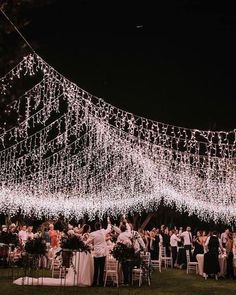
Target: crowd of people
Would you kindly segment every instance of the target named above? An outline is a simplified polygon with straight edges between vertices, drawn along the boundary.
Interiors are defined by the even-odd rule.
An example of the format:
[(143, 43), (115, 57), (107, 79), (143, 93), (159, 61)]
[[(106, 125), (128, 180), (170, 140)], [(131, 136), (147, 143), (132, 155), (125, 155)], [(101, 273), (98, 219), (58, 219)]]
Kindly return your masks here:
[[(55, 249), (59, 249), (62, 237), (66, 235), (69, 236), (77, 236), (84, 241), (84, 243), (90, 246), (93, 252), (94, 266), (94, 270), (93, 285), (98, 285), (103, 286), (103, 276), (106, 257), (116, 244), (120, 243), (132, 246), (136, 254), (141, 251), (150, 252), (151, 260), (159, 260), (161, 248), (165, 248), (165, 255), (172, 258), (172, 267), (177, 268), (186, 268), (186, 252), (189, 252), (191, 262), (195, 261), (198, 254), (205, 254), (204, 272), (211, 274), (217, 274), (219, 271), (219, 266), (218, 257), (220, 253), (225, 254), (227, 258), (227, 264), (226, 277), (231, 278), (235, 278), (234, 273), (233, 258), (236, 254), (236, 233), (227, 228), (221, 234), (214, 231), (208, 232), (199, 230), (192, 232), (189, 225), (184, 229), (175, 227), (170, 229), (164, 225), (159, 228), (152, 228), (150, 231), (142, 229), (134, 230), (132, 224), (124, 217), (122, 217), (119, 226), (113, 225), (108, 217), (108, 220), (106, 229), (102, 228), (102, 224), (99, 222), (94, 223), (94, 229), (92, 232), (90, 225), (86, 224), (75, 226), (69, 224), (63, 230), (55, 229), (53, 223), (48, 223), (48, 225), (35, 229), (31, 226), (11, 224), (9, 226), (3, 225), (0, 228), (0, 245), (4, 245), (8, 244), (12, 250), (19, 254), (24, 250), (24, 246), (28, 239), (32, 239), (40, 235), (48, 246), (48, 248)], [(128, 285), (130, 282), (126, 263), (122, 267), (124, 279), (124, 285)]]

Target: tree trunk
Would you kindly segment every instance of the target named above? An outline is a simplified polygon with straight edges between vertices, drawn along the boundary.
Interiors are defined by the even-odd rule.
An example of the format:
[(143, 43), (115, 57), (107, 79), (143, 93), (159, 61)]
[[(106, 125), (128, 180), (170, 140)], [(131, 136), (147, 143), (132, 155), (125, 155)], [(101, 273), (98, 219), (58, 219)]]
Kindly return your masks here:
[(146, 226), (147, 226), (151, 219), (155, 214), (156, 213), (149, 213), (147, 217), (145, 219), (141, 226), (141, 230), (142, 228), (144, 230)]

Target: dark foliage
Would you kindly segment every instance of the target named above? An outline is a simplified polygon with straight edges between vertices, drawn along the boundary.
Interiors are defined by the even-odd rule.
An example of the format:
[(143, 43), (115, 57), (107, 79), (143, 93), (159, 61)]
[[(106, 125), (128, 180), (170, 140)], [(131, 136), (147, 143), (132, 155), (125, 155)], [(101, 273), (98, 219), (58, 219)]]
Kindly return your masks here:
[(64, 249), (68, 249), (77, 251), (82, 252), (90, 252), (90, 247), (83, 242), (79, 237), (75, 236), (66, 236), (62, 238), (61, 244), (61, 248)]
[(25, 245), (25, 250), (28, 254), (32, 254), (45, 255), (47, 250), (46, 248), (46, 244), (44, 240), (40, 237), (29, 240), (28, 240)]
[(114, 247), (111, 253), (115, 259), (121, 262), (122, 261), (129, 259), (133, 259), (135, 258), (135, 254), (134, 249), (131, 245), (127, 245), (122, 243), (117, 243)]

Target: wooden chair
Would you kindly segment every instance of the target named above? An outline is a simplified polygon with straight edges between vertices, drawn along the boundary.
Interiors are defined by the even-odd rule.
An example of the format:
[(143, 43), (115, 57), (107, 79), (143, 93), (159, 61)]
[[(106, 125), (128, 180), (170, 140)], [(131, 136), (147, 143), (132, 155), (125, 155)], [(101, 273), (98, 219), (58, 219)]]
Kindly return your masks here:
[(105, 271), (104, 286), (105, 288), (108, 278), (110, 278), (114, 285), (114, 282), (119, 288), (119, 274), (118, 276), (119, 269), (119, 265), (118, 261), (113, 258), (108, 258), (106, 261)]
[(56, 277), (57, 278), (61, 278), (63, 274), (62, 273), (62, 267), (60, 259), (56, 258), (55, 257), (52, 261), (51, 266), (52, 274), (52, 278)]
[(190, 255), (188, 250), (186, 251), (187, 265), (187, 274), (188, 274), (192, 271), (194, 271), (197, 275), (198, 273), (198, 262), (191, 262), (190, 259)]
[(151, 265), (151, 261), (150, 252), (147, 252), (140, 255), (141, 260), (144, 265), (138, 268), (134, 268), (132, 271), (132, 286), (134, 282), (134, 281), (138, 280), (139, 282), (139, 287), (141, 287), (143, 280), (146, 280), (149, 286), (150, 286), (151, 282), (150, 276), (150, 272), (149, 269)]
[(162, 266), (161, 257), (161, 247), (159, 247), (159, 259), (157, 260), (151, 260), (151, 264), (154, 270), (159, 270), (160, 273), (161, 271)]
[(161, 258), (160, 256), (161, 264), (164, 264), (165, 270), (169, 265), (172, 269), (173, 265), (172, 265), (173, 263), (172, 257), (171, 252), (170, 250), (170, 256), (166, 256), (166, 247), (161, 246), (160, 248)]

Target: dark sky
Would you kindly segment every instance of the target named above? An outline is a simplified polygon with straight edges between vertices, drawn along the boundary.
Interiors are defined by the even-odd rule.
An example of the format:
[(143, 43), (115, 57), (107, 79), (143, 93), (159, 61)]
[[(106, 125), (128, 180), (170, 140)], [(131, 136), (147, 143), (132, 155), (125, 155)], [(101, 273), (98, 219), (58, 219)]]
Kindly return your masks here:
[(86, 90), (125, 110), (159, 121), (185, 127), (218, 130), (231, 130), (236, 128), (236, 118), (235, 114), (236, 106), (236, 47), (235, 43), (236, 31), (236, 14), (232, 7), (226, 6), (228, 1), (168, 1), (112, 1), (66, 0), (56, 1), (52, 4), (30, 12), (28, 16), (32, 23), (22, 31), (30, 42), (37, 45), (37, 52), (60, 72)]

